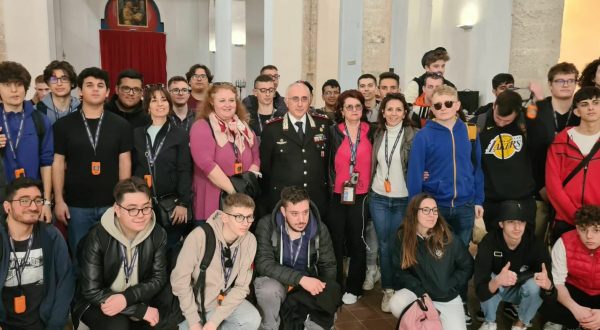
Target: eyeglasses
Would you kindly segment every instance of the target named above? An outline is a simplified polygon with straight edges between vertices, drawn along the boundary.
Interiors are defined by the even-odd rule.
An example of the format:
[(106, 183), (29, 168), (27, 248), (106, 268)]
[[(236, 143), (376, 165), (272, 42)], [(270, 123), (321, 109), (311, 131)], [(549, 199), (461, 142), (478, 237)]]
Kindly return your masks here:
[(338, 95), (341, 93), (338, 91), (328, 91), (323, 94), (326, 96), (331, 96)]
[(557, 79), (552, 81), (554, 82), (552, 83), (564, 86), (567, 85), (572, 85), (576, 83), (578, 81), (575, 79)]
[(301, 97), (296, 96), (288, 98), (290, 100), (294, 103), (301, 103), (299, 102), (305, 103), (309, 102), (309, 97), (305, 96)]
[(142, 209), (134, 208), (129, 208), (131, 209), (126, 208), (119, 204), (116, 204), (120, 207), (128, 212), (129, 216), (135, 217), (133, 216), (138, 216), (140, 212), (144, 215), (147, 215), (151, 213), (152, 211), (152, 207), (149, 206), (141, 208)]
[(33, 199), (29, 198), (20, 198), (22, 199), (12, 200), (10, 201), (13, 202), (19, 202), (20, 206), (25, 207), (30, 207), (32, 203), (35, 203), (36, 206), (40, 206), (44, 205), (45, 199), (43, 198), (37, 198)]
[(189, 94), (191, 90), (188, 88), (180, 88), (182, 89), (176, 88), (174, 88), (169, 90), (169, 92), (172, 94), (177, 94), (182, 95)]
[(275, 90), (274, 88), (259, 88), (261, 89), (256, 89), (261, 93), (265, 94), (267, 93), (272, 94), (276, 91)]
[(70, 79), (67, 75), (59, 77), (53, 76), (50, 77), (49, 82), (51, 84), (56, 84), (60, 81), (62, 83), (66, 83), (64, 84), (70, 83)]
[(192, 79), (199, 80), (207, 79), (208, 76), (205, 74), (195, 74), (191, 76)]
[(141, 94), (142, 90), (143, 89), (136, 87), (122, 86), (118, 88), (120, 92), (126, 94), (130, 94), (137, 95)]
[(223, 247), (221, 252), (222, 252), (223, 257), (225, 258), (224, 267), (228, 268), (232, 268), (233, 266), (233, 262), (231, 258), (231, 251), (229, 247), (227, 246), (225, 247)]
[(223, 213), (224, 213), (234, 218), (234, 219), (237, 223), (241, 223), (245, 220), (249, 223), (255, 222), (253, 221), (255, 220), (253, 215), (246, 216), (239, 214), (231, 214), (223, 211)]
[(440, 102), (433, 104), (433, 108), (436, 110), (440, 110), (442, 109), (442, 105), (446, 108), (450, 109), (454, 105), (455, 101), (445, 101), (444, 103)]
[(433, 208), (426, 207), (422, 208), (418, 208), (424, 215), (428, 215), (432, 213), (432, 211), (434, 215), (437, 215), (438, 213), (438, 209), (437, 207)]
[(275, 74), (273, 75), (268, 75), (266, 76), (270, 76), (272, 79), (277, 80), (281, 77), (280, 76), (279, 74)]
[(344, 108), (346, 111), (355, 112), (362, 111), (363, 108), (361, 104), (356, 104), (358, 105), (345, 105)]

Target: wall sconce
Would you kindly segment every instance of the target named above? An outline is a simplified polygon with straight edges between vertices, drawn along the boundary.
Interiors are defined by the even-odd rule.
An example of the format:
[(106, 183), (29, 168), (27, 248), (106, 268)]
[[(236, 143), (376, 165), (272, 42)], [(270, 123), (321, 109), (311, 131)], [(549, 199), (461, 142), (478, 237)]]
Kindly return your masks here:
[(475, 2), (469, 2), (463, 7), (460, 12), (459, 23), (457, 27), (462, 29), (465, 31), (470, 31), (474, 26), (477, 22), (479, 18), (479, 8)]
[(457, 25), (457, 28), (460, 28), (464, 30), (464, 31), (468, 31), (472, 29), (474, 25), (470, 24), (465, 24), (461, 25)]

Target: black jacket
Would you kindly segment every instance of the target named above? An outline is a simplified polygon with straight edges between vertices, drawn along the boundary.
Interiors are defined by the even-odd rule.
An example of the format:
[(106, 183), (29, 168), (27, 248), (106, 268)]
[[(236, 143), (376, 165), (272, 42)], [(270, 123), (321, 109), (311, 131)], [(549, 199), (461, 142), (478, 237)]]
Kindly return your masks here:
[[(168, 120), (159, 131), (152, 146), (151, 147), (154, 155), (161, 141), (165, 139), (155, 162), (153, 177), (154, 189), (158, 197), (169, 195), (176, 195), (180, 204), (187, 207), (191, 206), (192, 167), (189, 143), (189, 137), (183, 129), (176, 127)], [(132, 156), (134, 172), (134, 176), (144, 178), (144, 175), (150, 174), (148, 161), (146, 157), (146, 139), (151, 140), (147, 132), (148, 125), (143, 127), (139, 127), (134, 130), (134, 147)]]
[(537, 238), (532, 230), (527, 226), (520, 243), (515, 250), (510, 250), (507, 245), (504, 238), (502, 229), (498, 228), (489, 232), (479, 244), (475, 262), (474, 283), (476, 294), (480, 301), (485, 301), (492, 297), (496, 292), (490, 292), (488, 284), (491, 280), (491, 273), (499, 274), (508, 261), (511, 263), (510, 270), (517, 274), (517, 280), (519, 284), (534, 276), (534, 272), (541, 272), (541, 264), (544, 263), (550, 279), (552, 281), (551, 264), (551, 260), (547, 249), (541, 240)]
[[(433, 301), (447, 302), (457, 297), (462, 289), (466, 287), (468, 281), (473, 273), (473, 259), (465, 246), (457, 237), (453, 237), (452, 242), (446, 246), (441, 258), (437, 258), (430, 253), (427, 247), (425, 239), (418, 237), (416, 255), (417, 264), (407, 269), (401, 269), (401, 264), (403, 252), (402, 247), (402, 238), (397, 235), (392, 256), (392, 263), (394, 266), (394, 289), (399, 290), (405, 288), (413, 292), (419, 297), (426, 293), (430, 296)], [(402, 235), (402, 231), (399, 231), (400, 235)]]
[[(329, 178), (328, 178), (331, 191), (333, 191), (333, 187), (335, 184), (336, 173), (335, 172), (335, 159), (338, 149), (344, 140), (345, 136), (344, 132), (340, 131), (339, 126), (338, 128), (339, 122), (330, 126), (330, 138), (331, 136), (328, 163), (328, 172)], [(374, 124), (368, 123), (370, 124), (368, 133), (367, 134), (369, 141), (373, 144), (376, 128)], [(371, 176), (371, 173), (367, 174)], [(372, 155), (367, 155), (370, 157)], [(359, 157), (357, 154), (357, 158)]]
[(281, 189), (288, 186), (300, 186), (306, 188), (311, 200), (316, 204), (322, 216), (326, 213), (328, 202), (327, 169), (327, 159), (329, 144), (329, 119), (325, 116), (316, 114), (308, 115), (307, 113), (304, 141), (301, 141), (287, 114), (282, 117), (276, 118), (268, 122), (262, 133), (260, 147), (261, 171), (263, 175), (262, 184), (262, 190), (265, 201), (265, 208), (270, 211), (280, 199)]
[[(91, 304), (98, 306), (114, 293), (110, 288), (123, 265), (120, 255), (120, 243), (103, 228), (102, 223), (97, 223), (79, 244), (78, 255), (79, 278), (73, 304), (72, 317), (75, 327), (83, 314)], [(167, 238), (166, 233), (162, 227), (155, 225), (148, 237), (138, 245), (138, 284), (131, 286), (121, 293), (126, 297), (127, 307), (120, 313), (141, 320), (146, 312), (148, 305), (168, 281), (166, 258), (166, 248)]]
[(532, 159), (533, 173), (536, 184), (536, 193), (545, 186), (545, 170), (546, 158), (549, 146), (553, 141), (556, 135), (566, 127), (574, 126), (578, 126), (580, 122), (579, 117), (574, 114), (571, 108), (566, 125), (557, 127), (555, 122), (554, 111), (551, 101), (553, 97), (548, 97), (536, 103), (538, 109), (536, 118), (532, 120), (527, 118), (527, 130), (531, 145), (532, 153)]
[[(265, 123), (260, 124), (260, 118), (258, 112), (258, 101), (257, 97), (253, 95), (250, 95), (243, 99), (243, 104), (245, 105), (246, 109), (250, 115), (250, 119), (249, 126), (254, 132), (257, 136), (261, 136), (262, 130), (264, 129)], [(274, 110), (272, 118), (283, 117), (287, 111), (287, 107), (283, 101), (278, 101), (278, 99), (283, 99), (276, 91), (276, 95), (273, 101)]]
[(131, 125), (132, 129), (145, 126), (151, 123), (150, 116), (142, 108), (142, 101), (139, 102), (137, 106), (128, 112), (124, 112), (120, 110), (117, 104), (118, 97), (116, 94), (104, 105), (104, 109), (116, 114), (123, 118)]
[[(281, 227), (276, 224), (276, 216), (280, 211), (281, 203), (278, 203), (271, 214), (263, 216), (258, 223), (255, 233), (258, 245), (255, 260), (256, 269), (258, 276), (267, 276), (276, 280), (285, 285), (290, 285), (294, 286), (298, 285), (303, 274), (289, 267), (284, 266), (279, 262), (282, 244), (281, 239)], [(316, 204), (312, 203), (310, 209), (311, 221), (317, 220), (317, 232), (310, 238), (309, 245), (310, 261), (307, 271), (310, 277), (317, 277), (321, 279), (335, 281), (337, 266), (330, 235), (327, 228), (321, 220)]]

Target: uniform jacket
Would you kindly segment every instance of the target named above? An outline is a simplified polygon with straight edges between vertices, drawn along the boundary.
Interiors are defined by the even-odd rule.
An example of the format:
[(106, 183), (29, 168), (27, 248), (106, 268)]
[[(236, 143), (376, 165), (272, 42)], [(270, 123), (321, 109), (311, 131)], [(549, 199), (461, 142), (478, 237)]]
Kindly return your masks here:
[(549, 199), (556, 212), (556, 219), (564, 221), (574, 226), (574, 220), (575, 212), (584, 205), (595, 204), (600, 204), (600, 151), (596, 152), (586, 168), (581, 169), (563, 188), (562, 182), (581, 161), (584, 157), (575, 143), (568, 135), (568, 128), (557, 135), (554, 141), (548, 151), (546, 166), (546, 185)]
[[(40, 235), (43, 254), (43, 272), (45, 296), (39, 308), (40, 318), (47, 329), (56, 330), (60, 330), (64, 329), (69, 317), (69, 308), (75, 289), (75, 277), (71, 263), (66, 243), (60, 233), (54, 226), (39, 222), (36, 226), (34, 235)], [(7, 225), (3, 220), (0, 225), (0, 292), (4, 287), (8, 271), (11, 251)], [(6, 320), (6, 310), (0, 299), (0, 321)]]
[[(258, 276), (267, 276), (280, 282), (285, 285), (297, 286), (304, 275), (300, 272), (281, 264), (284, 251), (282, 251), (282, 227), (278, 224), (276, 219), (278, 214), (280, 215), (280, 209), (281, 203), (278, 203), (272, 213), (261, 218), (257, 226), (256, 233), (258, 247), (255, 264)], [(327, 228), (321, 220), (316, 205), (311, 203), (310, 222), (307, 226), (307, 233), (310, 239), (308, 247), (308, 265), (307, 270), (308, 276), (335, 281), (336, 277), (336, 261), (333, 249), (332, 241)]]
[(264, 128), (261, 138), (260, 148), (261, 170), (263, 177), (263, 194), (266, 200), (266, 208), (271, 211), (280, 198), (281, 189), (288, 186), (298, 186), (306, 188), (311, 199), (317, 206), (322, 215), (327, 206), (328, 197), (327, 174), (327, 160), (330, 140), (329, 133), (330, 120), (325, 116), (316, 114), (307, 115), (304, 141), (300, 141), (299, 136), (288, 117), (289, 113), (280, 118), (276, 118), (268, 122)]

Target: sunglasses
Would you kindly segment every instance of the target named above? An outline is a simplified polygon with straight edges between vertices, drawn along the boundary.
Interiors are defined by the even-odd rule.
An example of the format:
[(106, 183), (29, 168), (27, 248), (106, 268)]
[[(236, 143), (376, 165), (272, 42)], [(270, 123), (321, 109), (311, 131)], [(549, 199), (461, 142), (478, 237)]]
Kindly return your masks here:
[(450, 109), (454, 105), (455, 101), (445, 101), (444, 103), (440, 102), (433, 104), (433, 108), (436, 110), (440, 110), (442, 109), (442, 105), (446, 108)]

